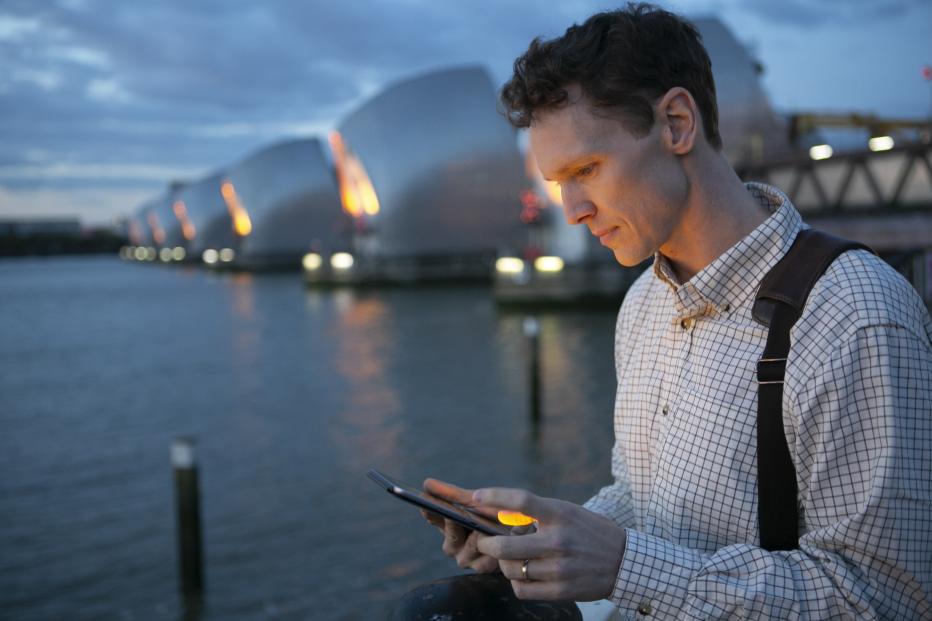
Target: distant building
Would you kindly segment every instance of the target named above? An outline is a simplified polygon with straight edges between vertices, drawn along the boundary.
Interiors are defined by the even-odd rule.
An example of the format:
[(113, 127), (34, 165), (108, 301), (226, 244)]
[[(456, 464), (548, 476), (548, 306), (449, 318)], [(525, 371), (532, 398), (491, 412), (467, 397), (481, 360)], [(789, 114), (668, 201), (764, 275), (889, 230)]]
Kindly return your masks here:
[(81, 235), (83, 231), (79, 218), (51, 218), (49, 219), (0, 219), (0, 235), (23, 237), (41, 235)]

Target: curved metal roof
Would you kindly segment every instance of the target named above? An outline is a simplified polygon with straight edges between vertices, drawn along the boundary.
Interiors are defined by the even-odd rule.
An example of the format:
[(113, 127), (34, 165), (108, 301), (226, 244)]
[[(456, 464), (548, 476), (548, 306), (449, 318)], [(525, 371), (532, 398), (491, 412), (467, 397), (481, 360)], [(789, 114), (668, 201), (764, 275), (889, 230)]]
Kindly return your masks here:
[(525, 177), (513, 130), (497, 110), (497, 93), (486, 71), (476, 66), (435, 72), (392, 84), (348, 116), (338, 128), (348, 154), (358, 159), (370, 179), (378, 202), (378, 212), (358, 216), (373, 233), (368, 250), (379, 256), (443, 255), (492, 251), (502, 247), (522, 246), (526, 231), (520, 221), (520, 193), (531, 185)]
[(224, 176), (223, 172), (215, 172), (180, 189), (177, 199), (182, 202), (194, 231), (193, 239), (189, 243), (189, 250), (198, 255), (208, 248), (217, 249), (234, 247), (236, 243), (231, 217), (220, 191)]
[(231, 167), (226, 177), (241, 207), (248, 216), (250, 223), (250, 232), (241, 239), (237, 260), (299, 256), (312, 248), (320, 252), (349, 247), (352, 222), (341, 208), (332, 168), (325, 158), (321, 143), (316, 137), (279, 143), (258, 151)]
[(729, 29), (718, 18), (700, 18), (693, 21), (702, 35), (704, 44), (709, 54), (716, 86), (720, 130), (723, 140), (725, 153), (734, 166), (750, 159), (775, 157), (786, 153), (791, 149), (784, 120), (774, 112), (760, 82), (761, 67)]

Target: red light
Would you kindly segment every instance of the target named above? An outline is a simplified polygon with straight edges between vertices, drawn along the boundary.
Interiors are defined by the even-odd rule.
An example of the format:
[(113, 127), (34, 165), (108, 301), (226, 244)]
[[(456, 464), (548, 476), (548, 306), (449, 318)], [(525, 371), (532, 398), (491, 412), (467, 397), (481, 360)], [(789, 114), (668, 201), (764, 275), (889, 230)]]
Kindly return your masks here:
[(525, 224), (530, 224), (538, 219), (540, 214), (540, 210), (535, 207), (524, 206), (520, 213), (520, 217), (521, 221)]
[(525, 190), (521, 192), (520, 197), (522, 204), (525, 208), (538, 209), (540, 208), (540, 197), (532, 190)]
[(932, 80), (932, 66), (928, 65), (924, 65), (921, 70), (922, 77), (927, 81)]

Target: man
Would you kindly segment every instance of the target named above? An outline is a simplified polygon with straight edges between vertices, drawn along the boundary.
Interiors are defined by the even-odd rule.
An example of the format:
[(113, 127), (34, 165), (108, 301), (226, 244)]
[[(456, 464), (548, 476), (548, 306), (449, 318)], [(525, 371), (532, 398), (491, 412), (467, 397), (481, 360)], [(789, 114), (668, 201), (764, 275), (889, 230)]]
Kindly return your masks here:
[(538, 532), (520, 537), (479, 537), (448, 523), (433, 522), (444, 530), (444, 551), (464, 566), (483, 572), (500, 569), (521, 599), (611, 600), (625, 615), (664, 618), (932, 618), (932, 320), (906, 280), (869, 252), (857, 249), (840, 255), (816, 284), (793, 331), (782, 404), (784, 428), (798, 482), (799, 549), (770, 553), (759, 546), (756, 445), (757, 365), (768, 331), (750, 315), (755, 293), (764, 275), (785, 254), (804, 224), (787, 197), (774, 187), (740, 181), (722, 154), (711, 66), (696, 29), (685, 20), (649, 5), (629, 5), (626, 10), (597, 14), (553, 41), (533, 40), (502, 92), (510, 122), (530, 129), (530, 146), (545, 178), (560, 182), (567, 221), (587, 226), (625, 267), (654, 255), (655, 263), (630, 289), (619, 312), (615, 337), (618, 386), (615, 409), (614, 482), (582, 506), (508, 489), (465, 490), (429, 479), (427, 490), (468, 504), (521, 511), (538, 519)]

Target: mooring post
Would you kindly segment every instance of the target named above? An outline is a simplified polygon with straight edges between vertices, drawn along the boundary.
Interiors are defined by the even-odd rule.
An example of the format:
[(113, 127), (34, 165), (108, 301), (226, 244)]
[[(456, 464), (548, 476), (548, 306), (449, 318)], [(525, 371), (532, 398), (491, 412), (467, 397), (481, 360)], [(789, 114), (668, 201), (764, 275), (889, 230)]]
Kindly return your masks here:
[(174, 440), (171, 446), (171, 460), (174, 473), (179, 563), (179, 584), (186, 606), (199, 606), (204, 590), (204, 581), (198, 474), (194, 450), (194, 439), (189, 437), (179, 437)]
[(528, 353), (529, 401), (529, 409), (531, 421), (535, 428), (539, 423), (541, 418), (540, 357), (539, 335), (540, 329), (538, 320), (533, 317), (525, 317), (523, 327), (528, 346)]

